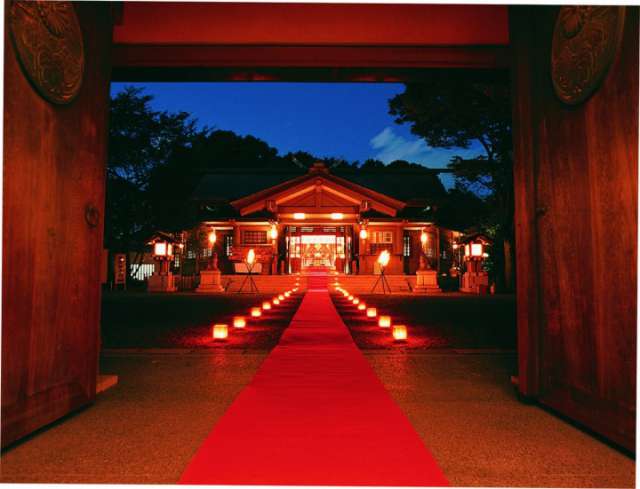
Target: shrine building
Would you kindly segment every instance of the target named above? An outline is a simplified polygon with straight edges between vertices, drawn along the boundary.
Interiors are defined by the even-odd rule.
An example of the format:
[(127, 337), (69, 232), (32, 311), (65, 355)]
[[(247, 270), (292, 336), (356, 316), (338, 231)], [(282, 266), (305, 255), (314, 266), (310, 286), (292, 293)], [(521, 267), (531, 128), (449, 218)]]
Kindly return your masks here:
[(257, 256), (253, 272), (264, 274), (285, 274), (301, 272), (311, 267), (321, 267), (347, 274), (379, 274), (378, 256), (385, 249), (392, 255), (386, 270), (391, 274), (415, 274), (423, 250), (431, 269), (447, 271), (457, 263), (453, 246), (463, 233), (438, 226), (435, 221), (436, 206), (447, 195), (436, 170), (379, 170), (363, 171), (356, 169), (333, 170), (321, 163), (316, 163), (308, 170), (293, 171), (263, 170), (221, 170), (203, 177), (193, 193), (198, 212), (199, 230), (215, 231), (216, 239), (214, 246), (187, 243), (184, 252), (184, 261), (208, 259), (214, 251), (218, 258), (217, 265), (224, 274), (247, 273), (246, 256), (251, 248)]

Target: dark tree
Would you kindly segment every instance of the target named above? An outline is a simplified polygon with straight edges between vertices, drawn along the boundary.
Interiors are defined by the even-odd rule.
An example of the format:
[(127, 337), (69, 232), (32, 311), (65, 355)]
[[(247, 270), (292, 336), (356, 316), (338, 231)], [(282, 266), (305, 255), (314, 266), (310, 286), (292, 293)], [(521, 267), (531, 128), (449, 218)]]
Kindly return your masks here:
[(497, 79), (472, 78), (462, 73), (436, 72), (425, 82), (406, 85), (405, 91), (389, 101), (390, 112), (399, 124), (409, 123), (413, 133), (423, 138), (431, 147), (452, 148), (469, 148), (476, 142), (483, 150), (483, 154), (475, 158), (454, 157), (449, 166), (453, 171), (460, 189), (471, 191), (482, 197), (489, 207), (492, 213), (483, 230), (495, 238), (494, 256), (502, 272), (496, 277), (499, 287), (510, 290), (513, 285), (512, 271), (513, 215), (513, 201), (511, 115), (510, 97), (507, 82)]
[(109, 151), (107, 171), (105, 237), (105, 244), (108, 249), (130, 251), (142, 250), (146, 241), (153, 232), (162, 229), (162, 223), (158, 221), (150, 188), (152, 177), (161, 167), (166, 166), (175, 151), (189, 146), (196, 133), (195, 123), (186, 112), (173, 113), (153, 110), (150, 104), (152, 96), (143, 94), (141, 89), (128, 87), (111, 99), (109, 134)]

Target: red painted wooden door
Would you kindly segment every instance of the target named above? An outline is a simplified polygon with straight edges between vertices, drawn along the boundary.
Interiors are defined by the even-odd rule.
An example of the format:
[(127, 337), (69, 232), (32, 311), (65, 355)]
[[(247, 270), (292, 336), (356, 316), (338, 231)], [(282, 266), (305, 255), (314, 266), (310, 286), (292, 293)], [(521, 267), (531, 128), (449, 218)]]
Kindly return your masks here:
[(4, 114), (4, 181), (2, 355), (2, 446), (7, 445), (40, 427), (94, 400), (98, 361), (100, 304), (100, 273), (103, 235), (104, 187), (110, 66), (109, 52), (111, 41), (111, 5), (79, 2), (75, 6), (83, 34), (85, 57), (84, 79), (79, 94), (71, 104), (62, 106), (49, 103), (36, 93), (22, 71), (7, 29), (5, 29)]

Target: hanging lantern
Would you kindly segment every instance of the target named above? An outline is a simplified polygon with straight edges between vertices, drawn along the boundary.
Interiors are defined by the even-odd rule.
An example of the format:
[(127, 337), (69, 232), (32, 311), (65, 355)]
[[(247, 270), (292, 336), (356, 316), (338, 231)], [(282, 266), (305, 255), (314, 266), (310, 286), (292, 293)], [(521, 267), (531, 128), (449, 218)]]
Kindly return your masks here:
[(392, 329), (392, 334), (395, 340), (398, 341), (405, 341), (407, 338), (407, 329), (405, 325), (394, 325)]
[(366, 228), (363, 227), (360, 231), (359, 234), (360, 239), (362, 240), (366, 240), (368, 237), (368, 233), (366, 229)]
[(262, 311), (260, 307), (253, 307), (252, 309), (251, 307), (250, 313), (252, 317), (261, 317), (262, 313)]
[(270, 230), (270, 237), (272, 240), (276, 240), (278, 236), (278, 232), (277, 228), (275, 224), (272, 224)]
[(420, 240), (423, 247), (426, 245), (428, 238), (428, 236), (425, 230), (423, 229), (422, 229), (420, 237)]
[(360, 303), (357, 308), (359, 310), (364, 310), (366, 309), (366, 305), (364, 303)]
[(377, 309), (372, 307), (368, 308), (367, 307), (366, 314), (369, 319), (370, 318), (375, 318), (377, 315)]
[(264, 301), (262, 304), (262, 309), (265, 310), (270, 310), (271, 308), (271, 303), (268, 301)]
[(381, 315), (379, 318), (378, 323), (379, 327), (385, 328), (389, 328), (391, 325), (391, 320), (390, 316), (386, 315)]
[(214, 340), (219, 340), (226, 339), (228, 336), (228, 328), (227, 324), (216, 324), (213, 326), (213, 330), (212, 335)]
[(237, 329), (245, 328), (246, 326), (246, 321), (244, 317), (245, 316), (235, 316), (233, 319), (233, 324), (234, 328), (239, 328)]

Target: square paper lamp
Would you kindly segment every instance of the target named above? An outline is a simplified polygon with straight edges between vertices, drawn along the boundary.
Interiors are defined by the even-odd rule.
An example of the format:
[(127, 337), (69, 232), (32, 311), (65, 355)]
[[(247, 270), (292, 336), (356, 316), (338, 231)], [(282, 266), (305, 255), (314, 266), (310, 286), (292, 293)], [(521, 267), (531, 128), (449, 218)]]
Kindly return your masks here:
[(386, 315), (381, 315), (378, 321), (378, 325), (383, 328), (389, 328), (391, 325), (391, 320), (390, 316)]
[(360, 301), (358, 298), (354, 298), (352, 302), (353, 302), (354, 305), (358, 305)]
[(364, 310), (366, 309), (366, 305), (364, 303), (360, 303), (357, 308), (359, 310)]
[(250, 312), (252, 317), (260, 317), (262, 314), (261, 308), (257, 307), (253, 307)]
[(280, 304), (280, 300), (278, 298), (274, 298), (272, 302), (273, 302), (274, 305), (278, 305)]
[(375, 308), (369, 307), (371, 308), (367, 308), (366, 314), (368, 318), (375, 318), (377, 315), (377, 309)]
[(219, 340), (226, 339), (228, 336), (228, 328), (227, 324), (215, 324), (213, 327), (213, 339), (215, 340)]
[(288, 298), (289, 296), (290, 298), (291, 293), (288, 291), (284, 293), (284, 296)]
[(262, 303), (262, 309), (265, 310), (270, 310), (271, 308), (271, 303), (267, 301), (266, 301)]
[(278, 297), (279, 300), (282, 301), (285, 299), (285, 296), (281, 294)]
[(405, 325), (394, 325), (392, 329), (392, 332), (393, 336), (396, 341), (405, 341), (407, 338), (407, 329)]
[(246, 326), (246, 321), (244, 317), (245, 316), (235, 316), (233, 319), (233, 326), (236, 328), (245, 328)]

